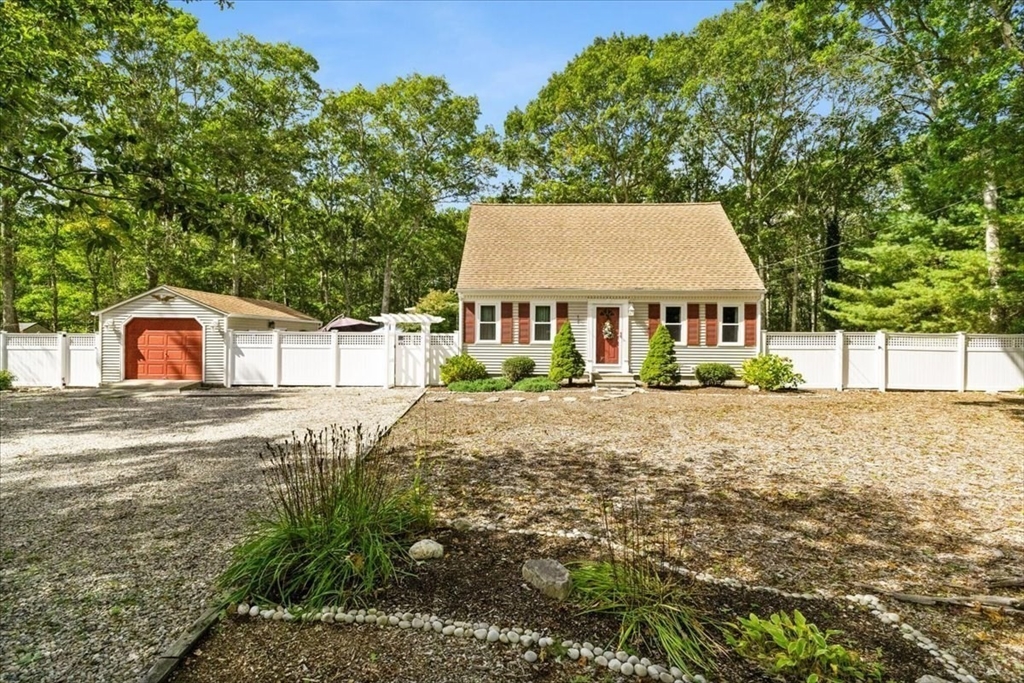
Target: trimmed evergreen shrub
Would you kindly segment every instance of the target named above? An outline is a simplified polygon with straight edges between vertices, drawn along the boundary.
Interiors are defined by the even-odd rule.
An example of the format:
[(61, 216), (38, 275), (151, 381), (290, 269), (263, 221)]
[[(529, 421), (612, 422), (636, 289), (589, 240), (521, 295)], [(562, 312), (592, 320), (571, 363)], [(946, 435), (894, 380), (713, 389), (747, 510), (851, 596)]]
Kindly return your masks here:
[(535, 367), (535, 363), (533, 359), (523, 356), (516, 356), (505, 359), (502, 364), (502, 372), (504, 377), (514, 384), (521, 380), (529, 377), (534, 373)]
[(13, 383), (16, 379), (15, 375), (8, 370), (0, 370), (0, 391), (12, 390), (13, 386)]
[(502, 376), (498, 378), (489, 378), (454, 382), (448, 385), (449, 391), (466, 393), (489, 392), (501, 391), (509, 389), (512, 385), (510, 381)]
[(440, 368), (440, 379), (446, 385), (454, 382), (487, 379), (487, 372), (484, 365), (467, 354), (463, 353), (444, 360)]
[(761, 354), (755, 357), (747, 359), (742, 366), (742, 379), (748, 384), (758, 386), (761, 390), (774, 391), (785, 388), (795, 388), (804, 382), (803, 377), (794, 371), (792, 360), (788, 358), (772, 354)]
[(534, 392), (541, 392), (557, 390), (559, 385), (546, 377), (530, 377), (521, 380), (514, 385), (513, 389), (517, 391)]
[(585, 370), (585, 363), (576, 346), (575, 338), (570, 325), (567, 321), (557, 333), (552, 346), (551, 366), (548, 376), (551, 381), (558, 383), (566, 378), (571, 386), (573, 379), (581, 377)]
[(695, 369), (695, 376), (702, 386), (723, 386), (726, 381), (734, 379), (736, 375), (734, 368), (728, 364), (722, 363), (700, 363)]
[(660, 324), (650, 340), (648, 352), (640, 371), (640, 380), (650, 386), (671, 386), (677, 384), (681, 377), (679, 367), (675, 355), (673, 338), (664, 324)]

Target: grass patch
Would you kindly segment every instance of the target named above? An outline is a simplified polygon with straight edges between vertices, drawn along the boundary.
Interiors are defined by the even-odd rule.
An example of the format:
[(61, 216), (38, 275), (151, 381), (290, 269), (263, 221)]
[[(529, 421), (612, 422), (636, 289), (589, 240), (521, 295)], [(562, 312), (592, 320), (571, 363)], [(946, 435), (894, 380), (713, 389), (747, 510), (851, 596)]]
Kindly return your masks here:
[(269, 514), (258, 520), (249, 536), (233, 550), (231, 565), (217, 581), (229, 602), (255, 599), (274, 604), (320, 606), (328, 602), (342, 604), (357, 603), (396, 576), (402, 564), (409, 562), (405, 546), (416, 534), (430, 527), (432, 506), (422, 490), (417, 473), (410, 478), (379, 430), (368, 432), (359, 427), (343, 428), (334, 427), (266, 446), (260, 458), (270, 501)]
[(617, 525), (617, 533), (613, 533), (605, 506), (605, 557), (602, 561), (576, 563), (570, 567), (573, 583), (572, 599), (587, 613), (595, 612), (613, 615), (620, 619), (619, 648), (629, 647), (650, 652), (657, 649), (664, 653), (670, 663), (689, 673), (715, 670), (714, 656), (725, 650), (709, 635), (704, 619), (692, 605), (689, 595), (690, 580), (674, 575), (662, 574), (644, 550), (640, 534), (640, 505), (634, 500), (631, 516)]
[(528, 392), (540, 392), (553, 391), (559, 389), (559, 384), (546, 377), (530, 377), (521, 380), (513, 386), (513, 390)]
[(448, 385), (449, 391), (463, 393), (471, 393), (503, 391), (508, 389), (513, 385), (510, 381), (503, 377), (498, 378), (494, 378), (460, 381), (454, 382)]

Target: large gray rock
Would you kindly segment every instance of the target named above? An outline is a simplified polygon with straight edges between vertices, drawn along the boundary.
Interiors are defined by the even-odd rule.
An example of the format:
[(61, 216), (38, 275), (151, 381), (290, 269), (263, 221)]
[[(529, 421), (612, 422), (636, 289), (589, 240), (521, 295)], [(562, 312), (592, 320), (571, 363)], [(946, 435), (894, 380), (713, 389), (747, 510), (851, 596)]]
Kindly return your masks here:
[(425, 560), (443, 557), (444, 551), (442, 545), (431, 539), (423, 539), (413, 544), (409, 551), (410, 556), (415, 560)]
[(571, 590), (571, 578), (569, 572), (562, 564), (552, 559), (531, 559), (524, 563), (522, 569), (522, 576), (525, 581), (547, 596), (559, 600), (566, 600)]

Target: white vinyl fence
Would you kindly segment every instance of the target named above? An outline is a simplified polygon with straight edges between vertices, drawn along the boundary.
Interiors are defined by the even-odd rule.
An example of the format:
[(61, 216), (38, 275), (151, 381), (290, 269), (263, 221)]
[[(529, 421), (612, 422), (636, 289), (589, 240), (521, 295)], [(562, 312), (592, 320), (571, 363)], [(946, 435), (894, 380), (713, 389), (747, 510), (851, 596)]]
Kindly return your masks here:
[(796, 371), (803, 375), (806, 388), (901, 390), (979, 391), (1012, 391), (1024, 386), (1024, 335), (948, 334), (927, 334), (837, 331), (817, 333), (764, 332), (763, 347), (767, 352), (791, 358)]
[(15, 376), (14, 387), (76, 387), (99, 386), (99, 352), (97, 334), (67, 334), (63, 333), (31, 334), (0, 333), (0, 370), (8, 370)]
[(228, 385), (307, 386), (423, 386), (439, 383), (439, 365), (447, 358), (459, 352), (456, 334), (392, 333), (385, 331), (367, 333), (309, 332), (288, 332), (276, 330), (271, 332), (228, 332)]

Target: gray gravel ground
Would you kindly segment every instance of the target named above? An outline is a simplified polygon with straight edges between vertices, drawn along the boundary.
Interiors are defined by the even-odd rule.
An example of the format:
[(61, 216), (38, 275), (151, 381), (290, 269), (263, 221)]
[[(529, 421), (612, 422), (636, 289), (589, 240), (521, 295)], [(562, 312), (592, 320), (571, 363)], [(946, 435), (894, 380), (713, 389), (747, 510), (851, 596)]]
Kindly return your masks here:
[(228, 548), (238, 540), (262, 496), (256, 456), (264, 441), (331, 424), (390, 425), (420, 393), (416, 389), (338, 389), (284, 390), (239, 389), (153, 394), (88, 390), (1, 395), (0, 412), (0, 681), (131, 681), (151, 666), (154, 657), (202, 612), (212, 593), (212, 579), (226, 566)]

